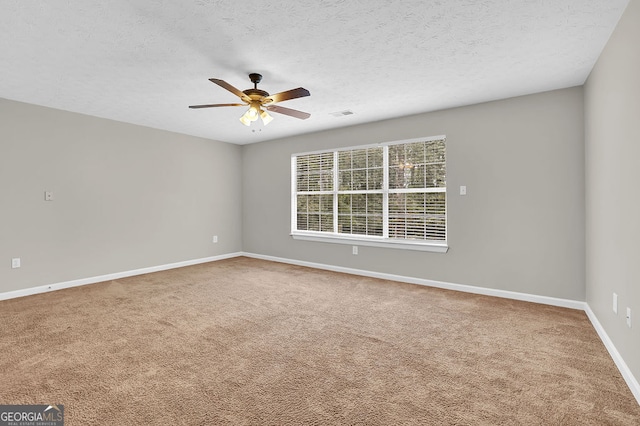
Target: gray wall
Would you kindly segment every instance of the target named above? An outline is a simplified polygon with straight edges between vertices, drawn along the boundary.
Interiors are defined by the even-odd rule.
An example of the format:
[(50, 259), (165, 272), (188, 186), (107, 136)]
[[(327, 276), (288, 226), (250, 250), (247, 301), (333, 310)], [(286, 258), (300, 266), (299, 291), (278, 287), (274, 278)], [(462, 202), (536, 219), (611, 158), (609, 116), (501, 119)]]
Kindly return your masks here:
[[(243, 146), (243, 250), (247, 252), (413, 277), (584, 301), (584, 132), (582, 87), (556, 91), (385, 121)], [(447, 135), (448, 231), (450, 251), (445, 254), (360, 246), (359, 255), (353, 256), (349, 245), (293, 240), (290, 235), (290, 155), (298, 152), (406, 139), (441, 134)], [(468, 196), (458, 196), (460, 185), (467, 185)]]
[[(640, 181), (640, 27), (640, 1), (631, 1), (585, 85), (586, 153), (586, 282), (587, 300), (591, 308), (636, 378), (640, 380), (640, 192), (638, 188)], [(612, 312), (612, 292), (619, 294), (619, 309), (617, 315)], [(626, 307), (632, 308), (632, 329), (627, 327), (625, 319)]]
[[(0, 293), (36, 286), (241, 251), (241, 147), (107, 120), (0, 99)], [(11, 260), (15, 257), (21, 257), (23, 267), (11, 270)], [(44, 202), (44, 190), (54, 191), (54, 201)], [(219, 244), (212, 244), (212, 236), (218, 234)]]

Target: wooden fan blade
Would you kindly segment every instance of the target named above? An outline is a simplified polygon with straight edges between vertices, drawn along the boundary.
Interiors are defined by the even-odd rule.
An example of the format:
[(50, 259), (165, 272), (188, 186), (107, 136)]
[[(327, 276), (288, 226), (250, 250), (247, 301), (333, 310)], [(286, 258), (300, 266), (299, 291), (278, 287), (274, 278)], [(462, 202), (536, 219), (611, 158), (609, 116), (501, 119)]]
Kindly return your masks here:
[(231, 103), (227, 104), (214, 104), (194, 105), (188, 107), (194, 109), (203, 108), (219, 107), (238, 106), (246, 106), (246, 104), (236, 103)]
[(264, 107), (269, 111), (286, 115), (300, 119), (304, 120), (310, 117), (310, 114), (308, 113), (297, 110), (275, 105), (276, 106), (270, 106)]
[(212, 78), (211, 77), (210, 81), (229, 91), (239, 97), (244, 101), (249, 102), (251, 101), (251, 98), (241, 91), (223, 80)]
[(293, 89), (275, 94), (269, 96), (264, 99), (263, 104), (280, 102), (292, 99), (310, 96), (310, 92), (302, 87), (298, 87), (300, 88)]

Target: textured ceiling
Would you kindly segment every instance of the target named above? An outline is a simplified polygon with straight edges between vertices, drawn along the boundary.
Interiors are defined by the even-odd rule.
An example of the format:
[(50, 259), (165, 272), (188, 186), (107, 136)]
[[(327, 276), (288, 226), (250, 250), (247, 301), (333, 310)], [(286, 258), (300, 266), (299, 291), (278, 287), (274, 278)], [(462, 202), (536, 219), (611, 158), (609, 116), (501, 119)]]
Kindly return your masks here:
[[(47, 0), (0, 0), (0, 97), (243, 145), (286, 136), (583, 84), (618, 21), (629, 0), (285, 0), (281, 1), (161, 0)], [(280, 105), (312, 113), (308, 121), (275, 114), (273, 122), (264, 128), (259, 121), (246, 128), (238, 120), (246, 108), (235, 107), (192, 110), (187, 105), (236, 102), (235, 96), (207, 80), (212, 77), (223, 79), (241, 90), (252, 87), (246, 74), (257, 71), (264, 76), (259, 88), (274, 93), (302, 86), (311, 92), (311, 97), (287, 101)], [(353, 115), (336, 117), (330, 113), (351, 110)]]

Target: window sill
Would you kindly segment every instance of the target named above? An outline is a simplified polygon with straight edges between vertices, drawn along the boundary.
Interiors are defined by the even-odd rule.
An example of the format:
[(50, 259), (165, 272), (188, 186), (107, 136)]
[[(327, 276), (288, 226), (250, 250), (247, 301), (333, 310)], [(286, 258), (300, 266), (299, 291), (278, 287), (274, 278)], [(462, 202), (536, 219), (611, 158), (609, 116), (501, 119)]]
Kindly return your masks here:
[(346, 236), (338, 235), (325, 235), (313, 233), (301, 233), (297, 232), (291, 234), (292, 238), (296, 240), (302, 240), (329, 243), (356, 245), (411, 250), (431, 252), (444, 253), (448, 252), (448, 246), (445, 241), (444, 243), (403, 241), (371, 238), (364, 238), (351, 235)]

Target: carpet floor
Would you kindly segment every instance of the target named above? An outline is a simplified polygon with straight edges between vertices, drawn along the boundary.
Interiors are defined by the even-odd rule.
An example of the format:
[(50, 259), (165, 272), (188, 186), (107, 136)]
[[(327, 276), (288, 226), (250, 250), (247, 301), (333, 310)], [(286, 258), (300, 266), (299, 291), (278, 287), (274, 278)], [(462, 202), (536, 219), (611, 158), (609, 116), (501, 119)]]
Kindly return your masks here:
[(415, 425), (640, 425), (640, 408), (583, 311), (430, 288), (241, 257), (4, 301), (0, 301), (0, 404), (64, 404), (65, 425)]

